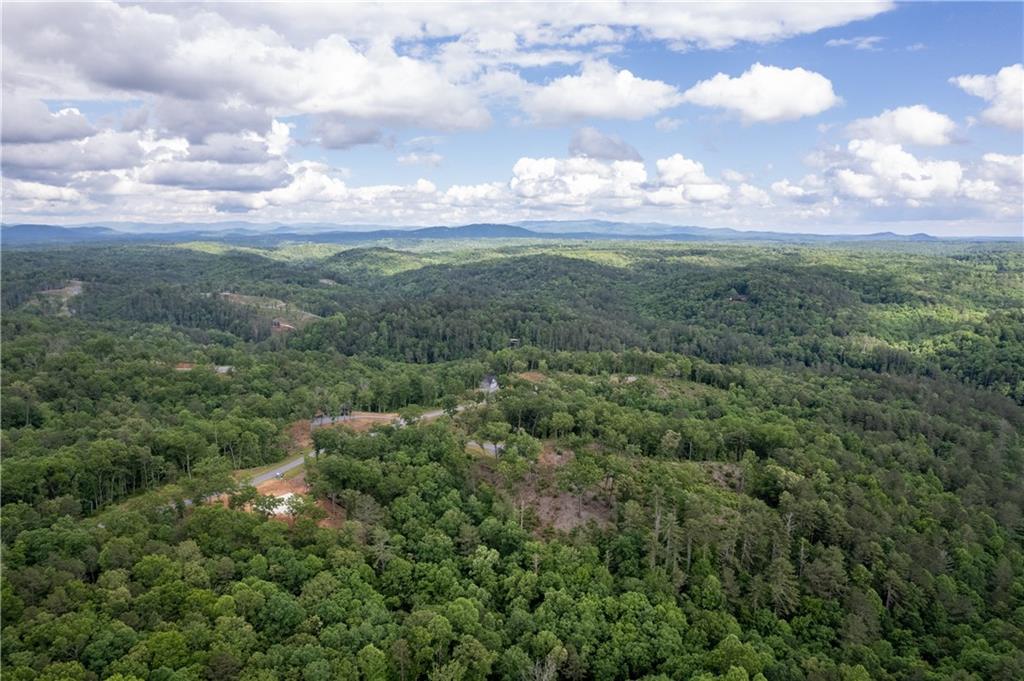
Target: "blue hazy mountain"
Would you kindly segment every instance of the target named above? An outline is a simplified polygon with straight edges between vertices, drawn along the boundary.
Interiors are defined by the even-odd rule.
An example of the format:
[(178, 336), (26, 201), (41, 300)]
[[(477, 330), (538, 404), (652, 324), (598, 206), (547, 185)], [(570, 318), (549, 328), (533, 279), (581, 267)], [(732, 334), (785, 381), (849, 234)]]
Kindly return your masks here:
[(148, 224), (144, 223), (106, 223), (102, 225), (64, 226), (40, 224), (7, 224), (0, 229), (0, 243), (6, 247), (103, 243), (215, 241), (254, 246), (272, 246), (285, 242), (350, 243), (390, 240), (514, 239), (569, 240), (728, 241), (837, 242), (893, 240), (898, 241), (930, 241), (938, 238), (925, 234), (901, 235), (890, 232), (843, 235), (822, 235), (766, 231), (745, 231), (728, 228), (711, 228), (650, 223), (631, 223), (595, 220), (529, 221), (514, 223), (485, 223), (456, 226), (394, 227), (371, 225), (337, 225), (318, 223), (306, 223), (291, 225), (241, 222)]

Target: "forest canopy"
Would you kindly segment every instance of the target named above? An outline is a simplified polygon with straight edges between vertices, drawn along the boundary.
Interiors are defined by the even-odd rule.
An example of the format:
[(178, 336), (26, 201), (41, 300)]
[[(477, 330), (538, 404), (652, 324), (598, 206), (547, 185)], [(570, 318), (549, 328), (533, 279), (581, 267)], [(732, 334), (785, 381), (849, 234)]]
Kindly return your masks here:
[[(1018, 244), (796, 245), (390, 241), (358, 246), (294, 244), (265, 249), (199, 244), (6, 250), (2, 261), (2, 670), (9, 679), (89, 680), (428, 679), (969, 680), (1024, 678), (1024, 253)], [(261, 476), (296, 492), (279, 498), (252, 482)], [(271, 475), (284, 460), (296, 462), (286, 477)]]

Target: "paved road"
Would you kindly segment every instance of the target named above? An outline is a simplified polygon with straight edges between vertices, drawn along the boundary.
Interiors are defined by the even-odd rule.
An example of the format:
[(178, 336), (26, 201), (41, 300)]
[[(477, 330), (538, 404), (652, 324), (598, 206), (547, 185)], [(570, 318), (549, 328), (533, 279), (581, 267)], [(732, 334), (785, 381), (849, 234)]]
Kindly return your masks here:
[[(291, 470), (304, 464), (305, 457), (313, 453), (310, 451), (291, 459), (281, 463), (273, 469), (250, 478), (247, 483), (240, 482), (240, 483), (255, 486), (268, 481)], [(191, 498), (187, 498), (182, 500), (185, 506), (192, 506), (194, 502)], [(209, 499), (218, 497), (220, 494), (207, 498)]]
[[(446, 413), (444, 409), (435, 409), (421, 413), (417, 418), (417, 422), (430, 421), (438, 419)], [(463, 411), (471, 405), (464, 404), (455, 406), (455, 412), (459, 413)], [(398, 418), (394, 423), (399, 427), (409, 425), (403, 418)]]
[(312, 451), (301, 454), (297, 457), (284, 462), (277, 466), (273, 469), (255, 476), (248, 481), (250, 485), (255, 486), (268, 481), (291, 470), (304, 464), (306, 456), (312, 454)]

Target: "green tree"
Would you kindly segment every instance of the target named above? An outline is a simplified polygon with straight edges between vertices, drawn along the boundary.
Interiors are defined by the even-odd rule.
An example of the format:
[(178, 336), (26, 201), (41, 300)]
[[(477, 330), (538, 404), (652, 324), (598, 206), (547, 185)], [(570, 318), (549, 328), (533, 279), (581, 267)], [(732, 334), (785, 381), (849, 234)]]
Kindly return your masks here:
[(582, 510), (583, 498), (586, 492), (601, 479), (602, 475), (600, 469), (592, 456), (577, 454), (573, 460), (559, 471), (558, 479), (560, 488), (570, 492), (577, 497), (577, 515), (582, 517)]
[(365, 681), (387, 681), (388, 676), (387, 672), (388, 666), (386, 657), (382, 651), (372, 644), (368, 644), (358, 651), (357, 658), (358, 666), (361, 674), (361, 678)]
[(675, 458), (679, 450), (681, 441), (681, 435), (673, 430), (667, 430), (662, 437), (659, 444), (659, 453), (667, 458)]

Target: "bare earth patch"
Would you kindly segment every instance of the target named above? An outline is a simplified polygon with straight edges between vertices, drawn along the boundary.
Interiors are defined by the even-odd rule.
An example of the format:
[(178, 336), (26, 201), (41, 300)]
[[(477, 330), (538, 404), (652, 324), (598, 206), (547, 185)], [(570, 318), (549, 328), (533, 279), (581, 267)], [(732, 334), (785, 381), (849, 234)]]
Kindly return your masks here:
[(708, 474), (712, 482), (721, 487), (734, 491), (740, 491), (743, 486), (743, 476), (741, 467), (737, 464), (733, 463), (708, 461), (709, 462), (699, 462), (701, 466)]
[(612, 509), (603, 495), (596, 489), (585, 492), (582, 497), (582, 505), (576, 496), (568, 492), (559, 490), (557, 478), (558, 469), (572, 462), (575, 458), (575, 453), (571, 450), (557, 447), (553, 441), (546, 441), (538, 458), (537, 472), (528, 477), (529, 488), (525, 492), (528, 503), (534, 508), (540, 522), (539, 532), (549, 528), (559, 531), (568, 532), (593, 522), (603, 529), (611, 524)]
[(235, 305), (258, 308), (261, 312), (272, 314), (272, 333), (282, 333), (299, 329), (312, 322), (318, 320), (319, 316), (299, 308), (282, 300), (266, 297), (241, 294), (230, 292), (222, 292), (218, 295), (224, 300)]
[(389, 426), (398, 420), (398, 415), (392, 412), (353, 412), (343, 421), (339, 421), (332, 424), (326, 424), (322, 426), (315, 426), (318, 428), (333, 428), (337, 426), (344, 426), (353, 430), (358, 433), (364, 433), (376, 426)]
[(292, 452), (307, 451), (312, 449), (312, 444), (310, 424), (310, 419), (303, 419), (295, 422), (288, 426), (287, 430), (289, 442), (288, 450)]
[(280, 497), (287, 494), (305, 494), (308, 490), (305, 479), (304, 471), (292, 477), (279, 479), (273, 478), (261, 483), (256, 486), (257, 491), (263, 495), (271, 495)]
[(43, 290), (39, 293), (43, 295), (60, 297), (65, 299), (73, 297), (81, 294), (83, 290), (83, 282), (72, 278), (67, 285), (61, 288)]
[(68, 306), (69, 301), (74, 297), (80, 295), (83, 291), (83, 282), (76, 279), (70, 279), (65, 287), (60, 288), (43, 290), (38, 293), (42, 296), (56, 300), (60, 303), (60, 307), (57, 313), (60, 316), (70, 316), (71, 312)]
[[(293, 518), (287, 513), (286, 502), (295, 495), (309, 495), (309, 488), (305, 479), (305, 470), (300, 470), (299, 474), (283, 478), (273, 478), (256, 485), (257, 492), (262, 495), (275, 496), (279, 501), (280, 505), (272, 517), (292, 525)], [(317, 499), (316, 503), (327, 515), (318, 522), (319, 527), (337, 529), (343, 527), (346, 517), (344, 509), (327, 499)], [(223, 505), (227, 505), (227, 497), (216, 500)], [(251, 507), (245, 510), (252, 511)]]
[(328, 499), (321, 499), (316, 502), (327, 514), (327, 517), (319, 521), (318, 526), (326, 528), (339, 529), (344, 526), (346, 519), (346, 514), (344, 508), (339, 505), (333, 503)]
[(590, 493), (584, 495), (581, 512), (578, 508), (578, 502), (575, 496), (566, 492), (560, 492), (552, 495), (537, 496), (531, 500), (527, 498), (528, 504), (534, 508), (540, 522), (538, 533), (544, 529), (549, 528), (563, 532), (570, 532), (575, 528), (584, 526), (592, 521), (602, 528), (610, 526), (611, 510)]
[[(317, 428), (326, 428), (345, 427), (357, 432), (366, 432), (376, 426), (385, 425), (390, 425), (398, 421), (399, 414), (391, 412), (375, 412), (353, 411), (351, 415), (333, 423), (318, 425)], [(307, 451), (312, 448), (311, 429), (311, 419), (303, 419), (294, 422), (288, 427), (289, 451)]]
[(546, 441), (538, 457), (538, 464), (541, 469), (548, 469), (560, 467), (570, 462), (575, 458), (575, 454), (570, 450), (560, 449), (551, 441)]
[(596, 487), (583, 494), (582, 502), (573, 494), (558, 489), (557, 470), (572, 461), (575, 455), (572, 451), (557, 448), (553, 441), (546, 441), (540, 454), (535, 469), (524, 477), (514, 498), (510, 498), (494, 459), (475, 458), (473, 472), (477, 479), (486, 481), (500, 491), (514, 508), (522, 503), (536, 515), (538, 525), (533, 532), (539, 537), (551, 531), (568, 532), (593, 522), (599, 527), (606, 528), (611, 525), (612, 508), (607, 499)]

